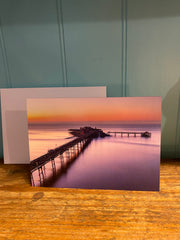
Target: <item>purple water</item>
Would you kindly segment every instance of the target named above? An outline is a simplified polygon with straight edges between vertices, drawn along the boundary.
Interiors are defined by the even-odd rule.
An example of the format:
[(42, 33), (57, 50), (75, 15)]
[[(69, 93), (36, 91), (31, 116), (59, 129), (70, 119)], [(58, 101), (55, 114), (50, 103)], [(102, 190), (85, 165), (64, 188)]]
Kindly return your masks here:
[[(139, 136), (135, 137), (133, 135), (129, 137), (117, 135), (110, 137), (94, 139), (69, 167), (65, 172), (46, 184), (46, 186), (68, 188), (82, 188), (105, 189), (141, 190), (159, 190), (159, 184), (160, 152), (160, 131), (161, 129), (159, 124), (118, 124), (114, 125), (110, 124), (102, 125), (85, 124), (89, 126), (100, 128), (105, 132), (112, 131), (132, 131), (139, 132), (147, 131), (151, 132), (151, 138), (144, 138)], [(46, 153), (50, 149), (54, 148), (72, 140), (71, 136), (68, 132), (68, 128), (78, 128), (81, 126), (86, 126), (85, 125), (65, 125), (67, 126), (58, 125), (30, 126), (29, 130), (30, 150), (30, 158), (32, 160)], [(46, 166), (46, 179), (50, 178), (52, 175), (52, 167), (49, 162)], [(33, 173), (36, 187), (40, 185), (38, 174), (37, 171)], [(61, 168), (61, 163), (58, 156), (55, 160), (57, 170)]]

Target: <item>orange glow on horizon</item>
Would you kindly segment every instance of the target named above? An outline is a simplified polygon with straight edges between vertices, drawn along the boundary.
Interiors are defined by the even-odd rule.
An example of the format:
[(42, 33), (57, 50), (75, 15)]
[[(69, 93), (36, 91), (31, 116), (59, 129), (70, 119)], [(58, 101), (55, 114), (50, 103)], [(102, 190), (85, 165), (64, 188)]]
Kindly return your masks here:
[(161, 120), (161, 101), (160, 97), (127, 97), (125, 98), (71, 98), (37, 99), (28, 99), (27, 102), (28, 122), (31, 123), (69, 122), (80, 122), (87, 121), (91, 122), (96, 121), (100, 122), (127, 121), (148, 121), (148, 122)]

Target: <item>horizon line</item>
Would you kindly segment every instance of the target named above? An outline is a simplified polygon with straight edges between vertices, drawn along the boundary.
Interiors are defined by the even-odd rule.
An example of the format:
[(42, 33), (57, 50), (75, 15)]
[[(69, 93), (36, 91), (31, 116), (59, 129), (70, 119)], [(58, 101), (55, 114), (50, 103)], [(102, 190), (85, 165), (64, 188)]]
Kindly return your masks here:
[(32, 121), (33, 122), (29, 121), (28, 124), (28, 125), (31, 124), (40, 124), (38, 125), (44, 124), (48, 125), (53, 124), (72, 124), (87, 123), (98, 123), (96, 124), (100, 123), (103, 124), (103, 123), (107, 124), (110, 123), (108, 124), (121, 123), (125, 123), (123, 124), (128, 123), (161, 123), (161, 120), (157, 120), (147, 121), (143, 120), (129, 121), (130, 120), (124, 121), (120, 121), (114, 120), (116, 121), (71, 121), (61, 122), (57, 121), (59, 122), (53, 121), (52, 122), (46, 121), (48, 122), (44, 121), (42, 122), (36, 121), (38, 122)]

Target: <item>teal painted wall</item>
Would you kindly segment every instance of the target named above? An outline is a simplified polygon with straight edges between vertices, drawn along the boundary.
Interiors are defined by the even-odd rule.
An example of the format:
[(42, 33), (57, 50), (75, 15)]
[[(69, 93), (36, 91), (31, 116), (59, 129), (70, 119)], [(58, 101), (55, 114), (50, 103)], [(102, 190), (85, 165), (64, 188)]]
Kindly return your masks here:
[(179, 99), (180, 93), (180, 14), (180, 0), (169, 1), (171, 0), (128, 0), (127, 33), (127, 96), (151, 96), (158, 95), (162, 96), (162, 141), (163, 157), (175, 157), (179, 155), (180, 143), (180, 128), (178, 127), (180, 124), (180, 117), (179, 119), (180, 109)]
[[(133, 96), (162, 96), (162, 157), (180, 157), (180, 40), (180, 0), (75, 0), (0, 0), (0, 88), (11, 87), (33, 87), (68, 86), (83, 86), (106, 85), (108, 97)], [(2, 148), (1, 146), (0, 155), (2, 157)], [(0, 141), (2, 144), (2, 136)]]
[(68, 86), (83, 86), (106, 85), (109, 96), (122, 96), (121, 64), (122, 47), (121, 49), (122, 42), (122, 17), (121, 10), (122, 2), (118, 0), (76, 0), (62, 0), (63, 17), (64, 37), (66, 58), (67, 74), (67, 80)]

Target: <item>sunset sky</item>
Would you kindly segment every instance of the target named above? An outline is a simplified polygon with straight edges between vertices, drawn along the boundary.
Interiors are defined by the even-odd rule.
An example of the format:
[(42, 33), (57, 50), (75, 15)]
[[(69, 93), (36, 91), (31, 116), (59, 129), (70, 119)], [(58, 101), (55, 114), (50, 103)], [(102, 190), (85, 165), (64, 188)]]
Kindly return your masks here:
[(94, 121), (97, 122), (125, 121), (158, 122), (161, 120), (161, 97), (125, 97), (121, 98), (60, 98), (38, 99), (27, 99), (27, 107), (28, 123), (46, 123), (69, 122), (83, 122), (81, 121), (90, 122)]

